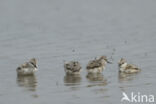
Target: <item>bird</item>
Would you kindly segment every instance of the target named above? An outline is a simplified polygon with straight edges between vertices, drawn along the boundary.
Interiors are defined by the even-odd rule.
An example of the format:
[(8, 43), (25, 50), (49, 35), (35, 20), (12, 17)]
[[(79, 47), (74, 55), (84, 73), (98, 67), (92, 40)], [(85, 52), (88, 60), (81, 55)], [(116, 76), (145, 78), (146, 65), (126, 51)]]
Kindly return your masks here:
[(82, 66), (81, 68), (81, 66), (79, 62), (77, 61), (72, 61), (68, 62), (65, 62), (64, 65), (64, 69), (67, 75), (68, 74), (80, 74)]
[(141, 69), (137, 67), (137, 66), (132, 64), (128, 64), (126, 60), (123, 58), (121, 58), (118, 64), (119, 66), (119, 72), (121, 72), (129, 74), (136, 73), (141, 71)]
[(103, 72), (103, 71), (105, 68), (107, 63), (111, 63), (109, 64), (113, 63), (109, 61), (108, 60), (106, 56), (102, 56), (98, 59), (94, 58), (96, 59), (89, 61), (89, 63), (88, 63), (86, 68), (89, 74), (90, 73), (99, 73)]
[(32, 75), (38, 70), (37, 67), (37, 62), (35, 58), (30, 59), (27, 63), (26, 61), (23, 65), (22, 63), (19, 67), (18, 66), (16, 70), (18, 75)]

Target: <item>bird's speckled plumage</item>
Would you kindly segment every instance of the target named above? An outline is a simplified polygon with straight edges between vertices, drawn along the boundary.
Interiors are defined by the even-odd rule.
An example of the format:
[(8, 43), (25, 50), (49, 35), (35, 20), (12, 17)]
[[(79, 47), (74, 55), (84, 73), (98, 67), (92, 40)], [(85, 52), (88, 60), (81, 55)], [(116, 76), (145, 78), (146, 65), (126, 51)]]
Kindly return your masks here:
[(129, 74), (134, 73), (136, 73), (142, 70), (135, 65), (129, 64), (128, 64), (124, 58), (121, 58), (121, 59), (118, 64), (119, 66), (119, 71), (125, 73)]
[(71, 61), (69, 62), (64, 64), (64, 68), (66, 73), (69, 74), (80, 74), (81, 68), (81, 66), (79, 62), (77, 61)]
[(35, 58), (31, 58), (33, 59), (29, 60), (29, 62), (26, 62), (18, 67), (17, 68), (16, 70), (18, 75), (30, 75), (34, 74), (35, 71), (37, 71), (37, 63)]
[(96, 59), (89, 61), (89, 62), (86, 68), (87, 68), (88, 73), (101, 73), (104, 69), (107, 63), (111, 63), (107, 60), (107, 57), (106, 56), (102, 56), (98, 59)]

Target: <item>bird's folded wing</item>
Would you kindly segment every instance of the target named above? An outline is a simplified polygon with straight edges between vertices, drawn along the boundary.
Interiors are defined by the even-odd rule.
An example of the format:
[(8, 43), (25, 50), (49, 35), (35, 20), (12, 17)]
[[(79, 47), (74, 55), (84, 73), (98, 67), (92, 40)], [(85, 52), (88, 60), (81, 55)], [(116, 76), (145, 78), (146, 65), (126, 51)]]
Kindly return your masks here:
[(134, 65), (130, 64), (132, 65), (128, 64), (126, 68), (127, 69), (132, 69), (139, 70), (139, 68), (135, 65)]
[(87, 69), (95, 68), (100, 66), (102, 64), (100, 62), (96, 61), (90, 61), (88, 65), (87, 64)]

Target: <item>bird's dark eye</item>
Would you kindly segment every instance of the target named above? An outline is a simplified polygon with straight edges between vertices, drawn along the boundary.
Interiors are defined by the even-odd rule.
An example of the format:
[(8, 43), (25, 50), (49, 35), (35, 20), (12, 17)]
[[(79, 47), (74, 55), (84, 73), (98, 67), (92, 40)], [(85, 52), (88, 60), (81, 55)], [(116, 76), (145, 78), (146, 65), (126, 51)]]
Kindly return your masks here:
[(19, 68), (18, 66), (17, 70), (21, 70), (20, 66)]

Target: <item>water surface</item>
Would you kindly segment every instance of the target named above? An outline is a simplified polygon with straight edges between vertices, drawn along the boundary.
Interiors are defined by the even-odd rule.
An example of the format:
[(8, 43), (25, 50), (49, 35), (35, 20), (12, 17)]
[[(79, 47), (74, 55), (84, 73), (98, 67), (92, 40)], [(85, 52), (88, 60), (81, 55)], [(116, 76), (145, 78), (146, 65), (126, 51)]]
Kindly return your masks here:
[[(20, 0), (0, 0), (0, 68), (0, 104), (49, 104), (53, 103), (58, 104), (96, 104), (114, 104), (119, 103), (122, 96), (122, 90), (128, 94), (132, 92), (141, 92), (141, 94), (151, 94), (156, 95), (155, 82), (156, 77), (155, 73), (156, 61), (156, 46), (155, 48), (156, 41), (156, 1), (152, 0), (123, 0), (125, 1), (101, 0), (97, 1), (91, 0), (90, 1), (84, 0), (69, 0), (65, 1), (61, 0), (26, 0), (28, 1)], [(85, 67), (89, 60), (102, 55), (106, 55), (112, 60), (113, 64), (107, 66), (106, 70), (102, 74), (96, 75), (87, 75)], [(39, 69), (35, 76), (19, 77), (16, 74), (16, 67), (33, 57), (37, 58)], [(141, 73), (130, 75), (119, 74), (117, 63), (121, 57), (127, 58), (128, 62), (138, 65), (142, 69)], [(64, 74), (63, 63), (65, 61), (77, 60), (80, 62), (83, 68), (81, 75), (77, 76), (68, 76)]]

